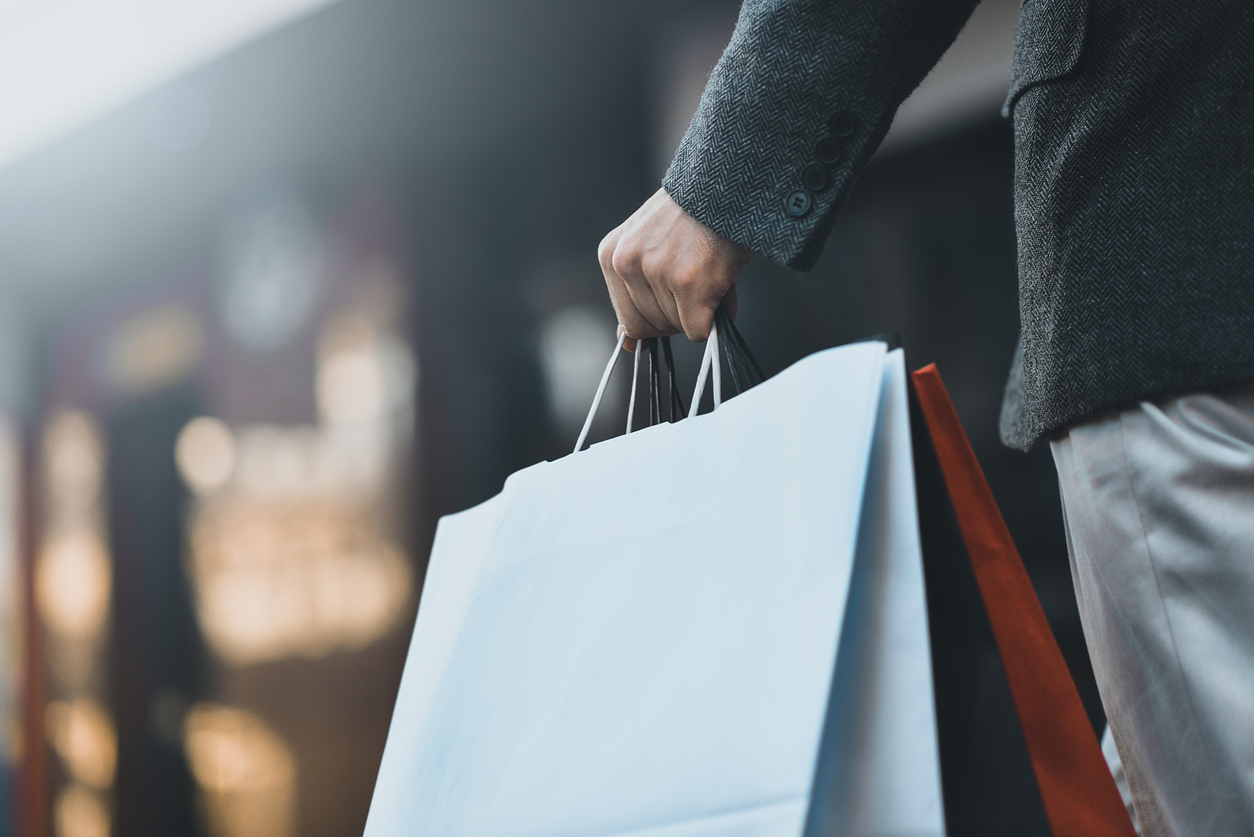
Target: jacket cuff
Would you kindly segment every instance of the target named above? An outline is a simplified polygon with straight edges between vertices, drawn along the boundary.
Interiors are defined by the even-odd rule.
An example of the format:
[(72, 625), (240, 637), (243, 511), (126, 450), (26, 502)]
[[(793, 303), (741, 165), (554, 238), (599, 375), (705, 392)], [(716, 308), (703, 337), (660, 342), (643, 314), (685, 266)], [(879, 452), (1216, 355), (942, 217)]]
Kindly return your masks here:
[(706, 85), (701, 102), (662, 182), (664, 190), (688, 213), (722, 236), (788, 267), (807, 271), (814, 265), (855, 178), (884, 138), (897, 108), (956, 35), (974, 5), (974, 0), (879, 0), (875, 3), (845, 3), (828, 0), (746, 0), (732, 39)]

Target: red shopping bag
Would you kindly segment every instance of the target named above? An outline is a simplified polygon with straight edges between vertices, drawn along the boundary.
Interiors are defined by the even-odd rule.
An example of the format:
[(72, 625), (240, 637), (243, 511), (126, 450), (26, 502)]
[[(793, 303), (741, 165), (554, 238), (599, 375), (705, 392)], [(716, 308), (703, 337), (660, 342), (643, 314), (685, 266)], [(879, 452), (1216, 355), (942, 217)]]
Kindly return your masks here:
[[(951, 835), (1044, 833), (1057, 837), (1134, 837), (1135, 833), (1074, 684), (1029, 579), (934, 364), (912, 373), (912, 432), (915, 449), (916, 484), (932, 632), (942, 770), (948, 830)], [(972, 649), (990, 634), (1019, 727), (1001, 727), (1004, 737), (1021, 732), (1019, 775), (1034, 779), (1041, 806), (1019, 804), (1007, 811), (997, 783), (1015, 780), (1015, 747), (1003, 747), (991, 760), (982, 737), (997, 714), (995, 707), (974, 713), (969, 703), (979, 666), (971, 667)]]

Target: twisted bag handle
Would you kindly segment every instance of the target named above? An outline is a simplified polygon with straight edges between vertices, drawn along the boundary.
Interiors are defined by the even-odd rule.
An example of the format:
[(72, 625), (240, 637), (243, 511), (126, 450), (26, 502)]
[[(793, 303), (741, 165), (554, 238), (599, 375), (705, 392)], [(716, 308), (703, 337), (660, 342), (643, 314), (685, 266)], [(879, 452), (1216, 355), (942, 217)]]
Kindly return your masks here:
[[(765, 380), (765, 376), (722, 304), (719, 305), (707, 339), (694, 394), (687, 415), (694, 416), (707, 383), (712, 378), (714, 409), (719, 409), (723, 399), (722, 362), (726, 363), (734, 396)], [(649, 414), (648, 427), (661, 422), (661, 381), (659, 355), (667, 370), (668, 402), (668, 421), (678, 421), (685, 413), (682, 397), (677, 387), (672, 350), (669, 336), (637, 341), (633, 362), (633, 375), (625, 433), (630, 434), (633, 429), (642, 359), (644, 359), (648, 390)], [(602, 375), (590, 409), (573, 452), (579, 452), (583, 447), (613, 371), (616, 366), (626, 338), (624, 333), (619, 338)]]

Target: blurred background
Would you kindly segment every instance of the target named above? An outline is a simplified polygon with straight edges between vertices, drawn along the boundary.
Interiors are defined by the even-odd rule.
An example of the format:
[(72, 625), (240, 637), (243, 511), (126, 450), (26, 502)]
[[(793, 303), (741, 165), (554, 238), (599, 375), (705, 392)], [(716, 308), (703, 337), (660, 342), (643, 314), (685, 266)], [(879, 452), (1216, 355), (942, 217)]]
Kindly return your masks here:
[[(0, 0), (0, 577), (0, 835), (277, 837), (361, 834), (437, 518), (491, 497), (511, 471), (570, 450), (615, 333), (595, 254), (598, 241), (655, 190), (739, 9), (735, 0), (336, 0)], [(901, 111), (885, 145), (857, 185), (817, 269), (806, 276), (757, 260), (740, 283), (742, 331), (770, 374), (816, 350), (884, 331), (901, 334), (911, 367), (939, 363), (1096, 724), (1102, 722), (1075, 611), (1049, 451), (1010, 453), (997, 442), (996, 416), (1017, 333), (1011, 129), (997, 114), (1008, 85), (1017, 1), (984, 0), (957, 44)], [(626, 375), (617, 377), (593, 438), (616, 434), (626, 404)], [(682, 373), (693, 378), (699, 350), (676, 344)]]

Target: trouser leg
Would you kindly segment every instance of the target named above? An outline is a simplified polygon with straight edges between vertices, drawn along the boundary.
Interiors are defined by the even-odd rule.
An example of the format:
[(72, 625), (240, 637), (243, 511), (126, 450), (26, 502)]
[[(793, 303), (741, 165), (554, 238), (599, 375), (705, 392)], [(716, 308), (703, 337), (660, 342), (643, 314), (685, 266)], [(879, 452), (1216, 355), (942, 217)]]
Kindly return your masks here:
[(1254, 835), (1254, 390), (1218, 395), (1202, 394), (1139, 405), (1074, 426), (1051, 444), (1059, 474), (1070, 555), (1080, 613), (1102, 698), (1123, 763), (1142, 832), (1147, 837), (1193, 837), (1197, 835)]

